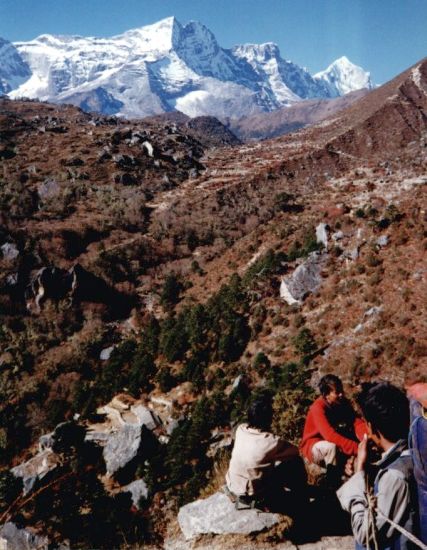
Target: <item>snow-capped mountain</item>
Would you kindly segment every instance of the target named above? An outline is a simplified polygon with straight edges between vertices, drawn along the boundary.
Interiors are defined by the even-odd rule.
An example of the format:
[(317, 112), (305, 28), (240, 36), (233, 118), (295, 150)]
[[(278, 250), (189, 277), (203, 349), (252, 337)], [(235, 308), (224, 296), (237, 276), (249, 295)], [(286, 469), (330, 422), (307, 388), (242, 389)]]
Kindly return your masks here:
[(352, 91), (364, 88), (372, 89), (373, 85), (370, 77), (370, 73), (365, 71), (360, 67), (350, 62), (347, 57), (343, 56), (334, 62), (325, 70), (314, 75), (315, 80), (324, 84), (329, 91), (331, 97), (344, 95)]
[(23, 82), (27, 80), (32, 75), (29, 67), (23, 60), (14, 45), (7, 41), (0, 38), (0, 94), (5, 94), (18, 87)]
[[(360, 69), (359, 79), (355, 78), (351, 70), (341, 71), (335, 81), (335, 88), (322, 76), (312, 77), (307, 70), (281, 58), (278, 47), (274, 43), (235, 46), (232, 50), (221, 48), (212, 32), (200, 23), (194, 21), (182, 26), (173, 16), (154, 24), (134, 29), (110, 38), (51, 35), (42, 35), (31, 41), (15, 43), (13, 47), (20, 62), (5, 63), (6, 54), (0, 48), (0, 76), (6, 84), (0, 90), (12, 98), (27, 97), (48, 101), (72, 103), (84, 109), (130, 117), (140, 117), (175, 110), (179, 110), (190, 116), (213, 115), (219, 118), (238, 117), (279, 108), (307, 98), (320, 97), (333, 97), (354, 89), (361, 81), (370, 83), (369, 74)], [(23, 66), (28, 68), (24, 75)]]
[(276, 44), (270, 42), (261, 45), (253, 44), (247, 44), (234, 47), (232, 51), (235, 56), (247, 61), (257, 74), (264, 87), (266, 94), (271, 94), (272, 98), (273, 108), (280, 107), (303, 99), (307, 99), (317, 97), (328, 97), (328, 91), (322, 81), (316, 81), (306, 70), (291, 62), (281, 58), (279, 49)]

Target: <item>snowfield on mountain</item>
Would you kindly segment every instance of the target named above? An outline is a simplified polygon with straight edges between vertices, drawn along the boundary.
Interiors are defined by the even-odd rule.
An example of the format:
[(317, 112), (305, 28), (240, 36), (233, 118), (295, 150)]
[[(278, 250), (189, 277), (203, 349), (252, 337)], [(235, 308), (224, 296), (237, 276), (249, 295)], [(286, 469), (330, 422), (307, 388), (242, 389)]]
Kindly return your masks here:
[(263, 112), (269, 112), (305, 99), (337, 97), (360, 88), (373, 88), (369, 74), (343, 57), (313, 77), (307, 70), (282, 58), (278, 47), (275, 43), (238, 45), (231, 49), (222, 48), (211, 31), (198, 21), (182, 25), (175, 17), (169, 17), (154, 24), (130, 30), (110, 38), (52, 35), (44, 34), (30, 41), (12, 44), (5, 41), (0, 51), (0, 93), (7, 93), (11, 99), (27, 98), (58, 103), (71, 103), (86, 110), (137, 118), (177, 110), (191, 116), (211, 115), (223, 118), (237, 118)]

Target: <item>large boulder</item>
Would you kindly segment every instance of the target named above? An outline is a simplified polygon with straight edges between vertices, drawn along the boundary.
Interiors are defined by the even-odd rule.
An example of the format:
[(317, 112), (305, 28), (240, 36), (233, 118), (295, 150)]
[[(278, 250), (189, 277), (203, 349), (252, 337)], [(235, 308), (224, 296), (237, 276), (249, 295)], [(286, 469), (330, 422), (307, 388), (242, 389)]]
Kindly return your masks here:
[(193, 502), (184, 506), (179, 510), (178, 517), (179, 525), (186, 539), (188, 540), (199, 535), (208, 534), (233, 534), (248, 535), (262, 531), (271, 527), (279, 522), (280, 518), (279, 514), (267, 513), (263, 513), (257, 510), (252, 509), (244, 510), (236, 510), (235, 506), (224, 493), (219, 492), (205, 499)]
[(37, 535), (26, 529), (19, 529), (14, 523), (8, 522), (0, 527), (0, 550), (48, 550), (49, 544), (47, 537)]
[(321, 223), (317, 225), (316, 230), (316, 239), (317, 243), (322, 244), (326, 251), (328, 247), (328, 238), (330, 229), (328, 225), (324, 223)]
[(307, 295), (316, 291), (319, 287), (322, 281), (321, 272), (328, 255), (317, 252), (312, 252), (304, 262), (297, 267), (291, 275), (282, 279), (280, 290), (280, 297), (290, 305), (297, 304), (301, 304)]
[(143, 430), (153, 431), (162, 424), (157, 414), (141, 403), (126, 395), (119, 395), (106, 405), (97, 409), (97, 413), (103, 417), (104, 421), (88, 425), (86, 440), (93, 441), (103, 447), (103, 455), (106, 465), (107, 475), (111, 476), (124, 467), (140, 453), (144, 450), (140, 448), (143, 441)]
[(137, 455), (141, 442), (141, 425), (137, 425), (125, 424), (116, 432), (111, 433), (106, 442), (104, 447), (103, 454), (106, 465), (107, 473), (110, 476), (125, 466)]

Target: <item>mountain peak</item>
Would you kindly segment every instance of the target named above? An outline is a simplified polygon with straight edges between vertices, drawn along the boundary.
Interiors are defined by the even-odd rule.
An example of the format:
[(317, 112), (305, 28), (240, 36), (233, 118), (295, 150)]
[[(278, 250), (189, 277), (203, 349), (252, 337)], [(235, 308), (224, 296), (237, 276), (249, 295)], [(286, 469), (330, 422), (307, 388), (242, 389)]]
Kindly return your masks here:
[(112, 38), (132, 42), (137, 52), (160, 51), (169, 51), (173, 48), (182, 30), (182, 24), (173, 16), (162, 19), (155, 23), (129, 30), (124, 33)]
[(253, 44), (249, 43), (241, 45), (236, 46), (233, 48), (233, 52), (240, 57), (243, 57), (249, 61), (254, 60), (261, 62), (265, 62), (271, 59), (280, 59), (280, 52), (279, 48), (276, 43), (271, 42), (267, 42), (262, 44)]
[(317, 73), (314, 77), (317, 80), (324, 83), (329, 90), (332, 96), (337, 96), (344, 95), (352, 91), (364, 88), (371, 89), (374, 87), (371, 80), (369, 72), (351, 62), (346, 56), (342, 56), (329, 65), (326, 70)]

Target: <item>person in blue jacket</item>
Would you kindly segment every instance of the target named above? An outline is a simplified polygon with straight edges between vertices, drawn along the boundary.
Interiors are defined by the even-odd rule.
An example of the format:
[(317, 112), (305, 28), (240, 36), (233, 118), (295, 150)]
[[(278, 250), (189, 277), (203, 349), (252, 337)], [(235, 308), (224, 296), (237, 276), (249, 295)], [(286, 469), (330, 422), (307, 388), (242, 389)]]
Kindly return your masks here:
[(417, 485), (419, 510), (420, 538), (423, 543), (427, 545), (427, 374), (413, 373), (412, 377), (408, 377), (406, 385), (408, 396), (410, 400), (411, 424), (409, 439), (409, 443), (412, 454), (414, 469), (414, 474)]

